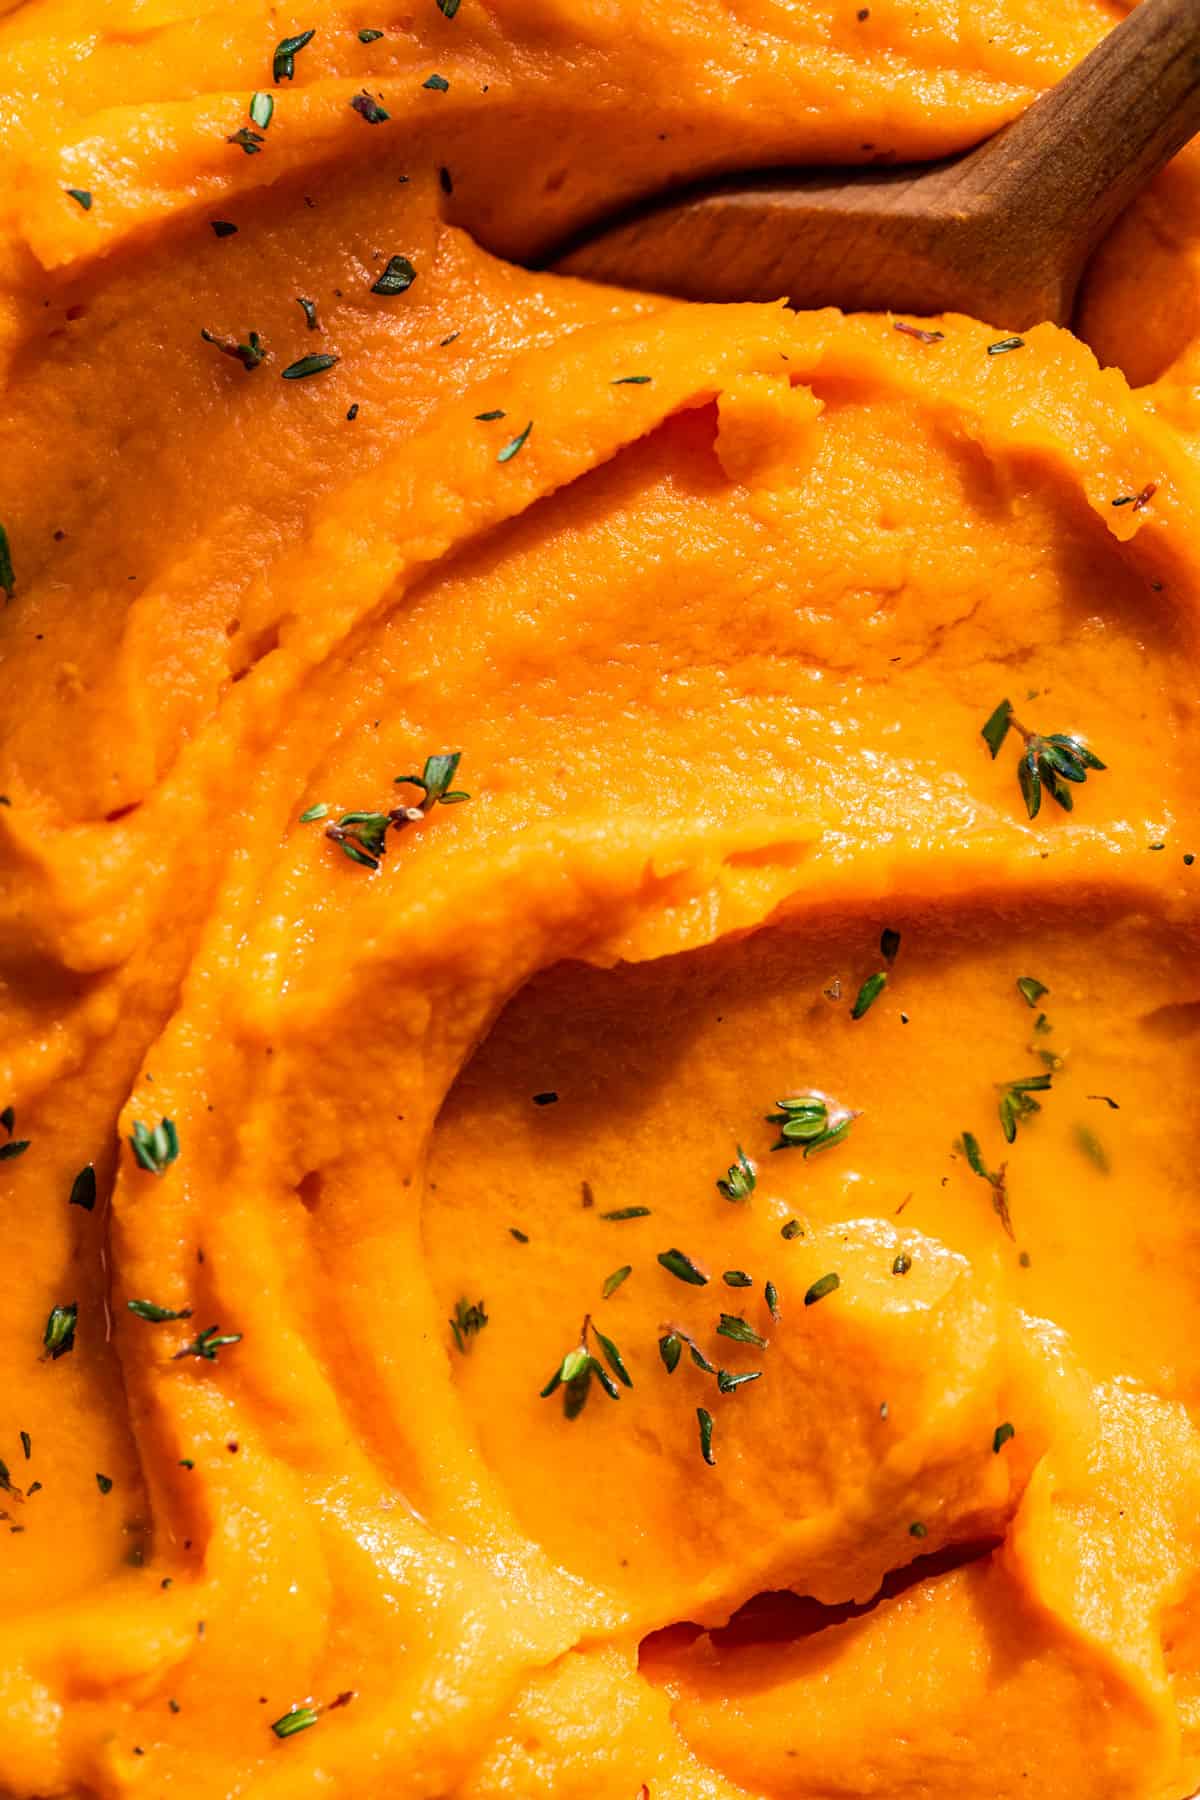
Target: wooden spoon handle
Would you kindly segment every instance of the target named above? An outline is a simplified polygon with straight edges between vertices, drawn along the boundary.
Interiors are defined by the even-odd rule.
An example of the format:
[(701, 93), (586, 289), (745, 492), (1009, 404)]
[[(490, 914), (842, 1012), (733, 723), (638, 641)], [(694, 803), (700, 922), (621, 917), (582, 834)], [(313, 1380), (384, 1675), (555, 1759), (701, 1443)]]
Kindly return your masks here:
[(1075, 259), (1077, 276), (1089, 254), (1144, 184), (1200, 129), (1200, 0), (1142, 0), (1067, 77), (1037, 99), (1017, 120), (957, 165), (964, 195), (986, 197), (996, 214), (1008, 220), (1014, 233), (1021, 231)]
[(839, 305), (847, 309), (966, 312), (1017, 332), (1045, 319), (1067, 324), (1085, 261), (1118, 214), (1152, 174), (1200, 128), (1200, 0), (1143, 0), (1076, 69), (997, 136), (962, 158), (921, 168), (762, 172), (728, 177), (648, 205), (576, 241), (551, 265), (562, 273), (699, 300), (790, 299), (795, 306)]

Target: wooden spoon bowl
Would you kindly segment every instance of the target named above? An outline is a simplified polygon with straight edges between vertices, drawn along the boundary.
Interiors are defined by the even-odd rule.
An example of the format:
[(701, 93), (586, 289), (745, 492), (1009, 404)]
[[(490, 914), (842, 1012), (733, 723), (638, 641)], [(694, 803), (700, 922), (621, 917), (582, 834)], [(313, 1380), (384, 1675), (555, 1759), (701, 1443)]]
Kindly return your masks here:
[(801, 309), (833, 304), (848, 310), (960, 311), (1016, 332), (1045, 320), (1068, 324), (1085, 263), (1122, 210), (1157, 170), (1200, 129), (1200, 0), (1145, 0), (1077, 67), (996, 136), (962, 156), (923, 166), (769, 172), (728, 178), (648, 203), (575, 241), (550, 260), (556, 272), (700, 301), (775, 300), (782, 296)]

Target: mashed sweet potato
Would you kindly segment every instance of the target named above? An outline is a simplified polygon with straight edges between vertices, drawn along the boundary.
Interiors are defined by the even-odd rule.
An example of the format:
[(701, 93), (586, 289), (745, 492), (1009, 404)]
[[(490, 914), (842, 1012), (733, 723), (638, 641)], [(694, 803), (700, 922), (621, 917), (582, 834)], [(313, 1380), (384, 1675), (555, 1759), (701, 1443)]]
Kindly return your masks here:
[(516, 267), (609, 205), (687, 175), (770, 162), (935, 156), (989, 133), (1084, 53), (1116, 15), (1095, 0), (836, 0), (653, 9), (551, 0), (423, 0), (415, 10), (24, 0), (0, 19), (0, 526), (0, 1046), (0, 1372), (0, 1789), (15, 1800), (381, 1800), (1183, 1800), (1200, 1781), (1200, 1370), (1193, 1114), (1200, 996), (1196, 948), (1200, 161), (1182, 157), (1102, 249), (1073, 335), (1042, 325), (1006, 349), (1000, 323), (679, 306)]

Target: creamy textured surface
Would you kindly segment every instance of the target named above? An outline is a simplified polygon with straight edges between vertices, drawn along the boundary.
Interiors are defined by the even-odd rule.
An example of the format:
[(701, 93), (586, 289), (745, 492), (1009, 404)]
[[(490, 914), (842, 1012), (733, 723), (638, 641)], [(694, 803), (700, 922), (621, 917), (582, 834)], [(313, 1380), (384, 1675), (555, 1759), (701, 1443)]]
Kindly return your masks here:
[[(25, 0), (0, 18), (0, 511), (14, 570), (0, 629), (0, 1189), (6, 1232), (0, 1275), (0, 1792), (78, 1800), (379, 1800), (1183, 1800), (1200, 1782), (1200, 1378), (1192, 1137), (1200, 1010), (1196, 683), (1200, 157), (1169, 168), (1096, 259), (1074, 336), (1044, 325), (999, 355), (1004, 321), (929, 320), (930, 343), (881, 318), (682, 306), (529, 273), (513, 264), (630, 194), (710, 170), (806, 159), (936, 156), (990, 132), (1084, 53), (1116, 15), (1091, 0), (884, 0), (642, 8), (516, 0), (399, 12)], [(991, 759), (979, 729), (1006, 695), (1024, 726), (1082, 737), (1107, 765), (1031, 821), (1018, 788), (1016, 734)], [(451, 750), (468, 797), (391, 829), (377, 870), (344, 854), (328, 823), (420, 800), (403, 778)], [(589, 1314), (631, 1378), (569, 1418), (548, 1383)], [(773, 1151), (775, 1101), (816, 1090), (857, 1116), (820, 1155)], [(1006, 1083), (1051, 1077), (1007, 1146), (997, 1110)], [(170, 1119), (179, 1149), (158, 1173), (139, 1165), (130, 1138)], [(757, 1181), (739, 1202), (718, 1189), (741, 1145)], [(275, 44), (311, 29), (289, 80), (271, 81)], [(372, 291), (392, 257), (416, 271), (402, 292)], [(486, 1311), (456, 1344), (458, 1303)], [(856, 1019), (862, 983), (889, 980)]]

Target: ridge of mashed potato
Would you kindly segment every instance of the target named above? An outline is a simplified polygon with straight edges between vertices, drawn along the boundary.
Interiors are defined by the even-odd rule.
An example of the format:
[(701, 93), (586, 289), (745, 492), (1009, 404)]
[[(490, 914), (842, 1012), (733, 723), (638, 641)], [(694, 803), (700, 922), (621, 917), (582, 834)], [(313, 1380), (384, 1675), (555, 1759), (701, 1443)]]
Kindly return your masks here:
[[(1045, 324), (999, 352), (1005, 324), (677, 305), (525, 270), (571, 230), (635, 195), (727, 167), (944, 155), (992, 132), (1085, 53), (1117, 15), (1094, 0), (880, 0), (681, 7), (425, 0), (414, 11), (25, 0), (0, 17), (0, 512), (12, 573), (0, 621), (0, 1180), (7, 1250), (0, 1267), (1, 1791), (12, 1799), (336, 1800), (1184, 1800), (1200, 1783), (1200, 1390), (1192, 1130), (1198, 1029), (1196, 274), (1200, 158), (1182, 156), (1121, 223), (1090, 271), (1075, 336)], [(1104, 765), (1031, 819), (1018, 782), (1022, 730), (1078, 736)], [(779, 1101), (822, 1096), (834, 1142), (780, 1149)], [(980, 728), (1005, 698), (1019, 723), (991, 757)]]

